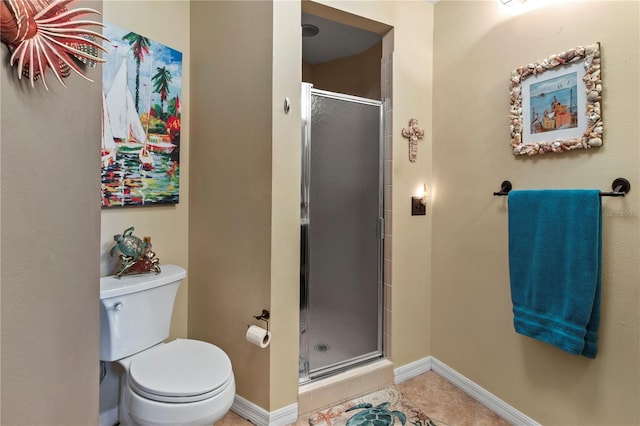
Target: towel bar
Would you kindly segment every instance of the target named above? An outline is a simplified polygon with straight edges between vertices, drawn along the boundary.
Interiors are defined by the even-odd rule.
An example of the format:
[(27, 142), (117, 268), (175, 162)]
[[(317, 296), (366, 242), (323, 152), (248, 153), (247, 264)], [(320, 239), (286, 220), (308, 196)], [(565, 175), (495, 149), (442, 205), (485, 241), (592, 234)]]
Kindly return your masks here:
[[(600, 196), (605, 196), (622, 197), (630, 191), (630, 183), (627, 179), (623, 178), (616, 178), (612, 183), (612, 192), (600, 192)], [(501, 189), (497, 192), (493, 192), (493, 196), (507, 196), (512, 187), (511, 181), (503, 181), (501, 185)]]

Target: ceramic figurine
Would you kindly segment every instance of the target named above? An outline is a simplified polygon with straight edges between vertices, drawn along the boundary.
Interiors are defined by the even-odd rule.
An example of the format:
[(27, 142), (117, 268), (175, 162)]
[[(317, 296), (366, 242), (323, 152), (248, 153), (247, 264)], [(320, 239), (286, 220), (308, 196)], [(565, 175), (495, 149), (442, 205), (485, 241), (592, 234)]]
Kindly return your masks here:
[(146, 236), (143, 240), (133, 235), (134, 227), (129, 227), (122, 234), (114, 235), (115, 246), (109, 251), (112, 257), (118, 250), (120, 253), (119, 258), (121, 262), (120, 269), (115, 276), (119, 278), (125, 274), (136, 274), (148, 272), (160, 273), (159, 260), (151, 249), (151, 238)]

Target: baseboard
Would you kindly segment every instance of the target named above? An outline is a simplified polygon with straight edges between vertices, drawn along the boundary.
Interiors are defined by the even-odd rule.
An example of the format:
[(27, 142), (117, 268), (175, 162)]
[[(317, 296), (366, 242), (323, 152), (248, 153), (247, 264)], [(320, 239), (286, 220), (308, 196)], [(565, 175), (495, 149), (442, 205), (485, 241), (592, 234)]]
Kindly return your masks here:
[(433, 357), (429, 356), (405, 365), (394, 369), (394, 383), (398, 384), (410, 379), (416, 377), (429, 371), (432, 369), (432, 361)]
[(297, 403), (282, 408), (274, 411), (270, 412), (238, 395), (236, 395), (232, 405), (231, 410), (240, 416), (248, 420), (256, 426), (284, 426), (296, 422), (298, 415), (298, 407)]
[(403, 382), (424, 373), (428, 371), (432, 371), (442, 377), (461, 390), (482, 404), (508, 422), (514, 424), (521, 426), (540, 426), (540, 424), (505, 402), (477, 384), (433, 357), (431, 356), (394, 369), (394, 380), (396, 384)]
[(116, 425), (119, 421), (118, 406), (117, 406), (99, 414), (99, 426), (112, 426)]

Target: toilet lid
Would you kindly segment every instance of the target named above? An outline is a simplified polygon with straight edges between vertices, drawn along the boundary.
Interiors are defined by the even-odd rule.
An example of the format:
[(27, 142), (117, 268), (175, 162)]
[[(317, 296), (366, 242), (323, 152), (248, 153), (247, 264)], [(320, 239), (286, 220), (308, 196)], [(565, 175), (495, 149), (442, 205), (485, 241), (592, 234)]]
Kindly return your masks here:
[(161, 345), (139, 354), (132, 359), (129, 369), (129, 382), (132, 389), (143, 396), (154, 400), (170, 402), (193, 402), (209, 398), (225, 389), (227, 384), (233, 380), (232, 366), (228, 356), (219, 348), (206, 342), (184, 339), (179, 339), (167, 344)]

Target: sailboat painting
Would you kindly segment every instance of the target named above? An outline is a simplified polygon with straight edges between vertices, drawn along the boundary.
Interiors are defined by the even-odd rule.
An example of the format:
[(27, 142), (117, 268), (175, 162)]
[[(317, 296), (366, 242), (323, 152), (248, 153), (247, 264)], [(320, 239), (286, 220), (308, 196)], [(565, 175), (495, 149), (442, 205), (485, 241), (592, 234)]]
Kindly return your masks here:
[(104, 35), (110, 40), (103, 45), (109, 51), (105, 56), (107, 62), (103, 67), (101, 178), (101, 198), (103, 207), (177, 204), (179, 200), (180, 156), (182, 53), (134, 32), (122, 29), (105, 21)]

